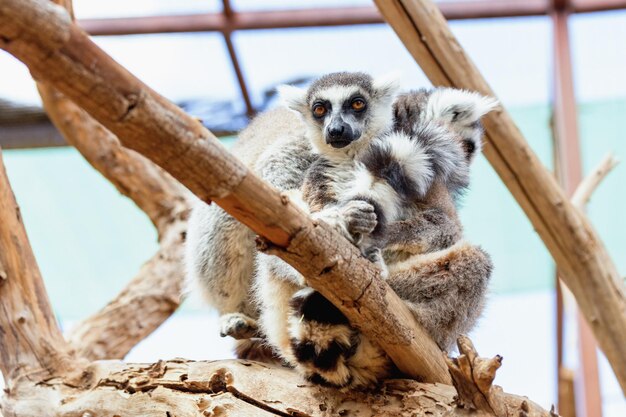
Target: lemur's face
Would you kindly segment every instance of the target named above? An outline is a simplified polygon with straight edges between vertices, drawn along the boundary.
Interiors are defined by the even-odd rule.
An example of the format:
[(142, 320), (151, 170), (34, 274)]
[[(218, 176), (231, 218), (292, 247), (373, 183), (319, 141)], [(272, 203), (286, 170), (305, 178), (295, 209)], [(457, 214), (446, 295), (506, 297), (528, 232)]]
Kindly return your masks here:
[(353, 142), (359, 140), (366, 129), (371, 115), (371, 110), (369, 105), (370, 95), (365, 91), (357, 86), (336, 86), (316, 92), (308, 101), (309, 103), (310, 120), (317, 125), (326, 144), (336, 149), (348, 146)]
[(396, 78), (388, 77), (374, 79), (368, 74), (343, 72), (325, 75), (312, 83), (308, 90), (287, 86), (280, 87), (279, 91), (286, 105), (291, 109), (301, 114), (307, 126), (307, 135), (315, 149), (326, 155), (339, 158), (352, 157), (367, 146), (373, 139), (391, 127), (393, 122), (391, 106), (398, 87)]

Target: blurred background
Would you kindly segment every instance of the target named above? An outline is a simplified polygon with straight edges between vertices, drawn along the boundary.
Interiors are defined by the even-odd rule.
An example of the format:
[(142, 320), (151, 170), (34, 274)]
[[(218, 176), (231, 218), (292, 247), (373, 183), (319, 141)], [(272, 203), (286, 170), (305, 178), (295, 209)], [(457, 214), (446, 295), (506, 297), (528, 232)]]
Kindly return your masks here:
[[(362, 70), (377, 75), (400, 69), (404, 89), (422, 88), (431, 84), (369, 0), (300, 0), (232, 0), (224, 4), (221, 0), (109, 0), (74, 0), (75, 11), (80, 25), (92, 34), (96, 43), (151, 87), (199, 118), (228, 144), (253, 114), (275, 105), (274, 87), (283, 83), (305, 83), (313, 77), (337, 70)], [(550, 169), (561, 163), (573, 167), (572, 187), (610, 151), (623, 160), (626, 156), (623, 122), (626, 117), (626, 0), (547, 1), (541, 0), (439, 1), (458, 39), (510, 112), (533, 149)], [(74, 149), (66, 146), (41, 109), (40, 100), (26, 66), (0, 50), (0, 142), (11, 181), (54, 308), (64, 329), (99, 309), (115, 296), (157, 248), (156, 233), (145, 215), (94, 170)], [(496, 380), (506, 391), (523, 394), (547, 408), (557, 401), (558, 364), (575, 371), (577, 416), (626, 416), (626, 402), (602, 353), (580, 348), (581, 339), (589, 341), (568, 301), (561, 325), (557, 319), (555, 268), (550, 256), (517, 203), (482, 156), (473, 167), (471, 191), (464, 198), (461, 213), (468, 239), (483, 246), (492, 255), (495, 266), (487, 311), (471, 336), (481, 356), (504, 355), (504, 362)], [(230, 340), (219, 338), (215, 314), (191, 296), (173, 317), (128, 355), (129, 361), (152, 361), (162, 358), (216, 359), (232, 357)], [(617, 166), (594, 194), (587, 211), (621, 272), (626, 271), (626, 166)], [(553, 135), (551, 120), (565, 117), (568, 111), (576, 113), (578, 122)], [(563, 147), (574, 147), (577, 160), (563, 161), (557, 157)]]

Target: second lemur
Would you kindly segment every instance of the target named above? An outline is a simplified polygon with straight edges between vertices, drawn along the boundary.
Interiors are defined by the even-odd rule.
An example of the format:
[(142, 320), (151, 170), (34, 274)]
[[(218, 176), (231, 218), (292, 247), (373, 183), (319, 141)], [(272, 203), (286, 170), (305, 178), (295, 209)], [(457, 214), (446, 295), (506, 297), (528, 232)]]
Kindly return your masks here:
[[(369, 193), (368, 202), (388, 207), (380, 212), (394, 213), (398, 221), (390, 223), (385, 242), (386, 258), (391, 262), (389, 282), (441, 347), (446, 349), (457, 336), (471, 327), (480, 313), (491, 266), (488, 256), (479, 249), (461, 242), (448, 249), (461, 236), (458, 223), (448, 222), (438, 203), (447, 211), (445, 195), (455, 194), (468, 185), (467, 168), (475, 150), (480, 148), (480, 116), (494, 107), (494, 102), (471, 93), (449, 90), (415, 93), (400, 101), (402, 108), (395, 106), (396, 123), (413, 136), (402, 133), (383, 135), (368, 148), (352, 165), (335, 166), (331, 158), (324, 162), (324, 155), (313, 163), (303, 186), (303, 193), (311, 204), (311, 211), (335, 210), (347, 199)], [(262, 256), (258, 280), (258, 299), (261, 304), (261, 325), (270, 343), (281, 356), (315, 382), (338, 386), (364, 386), (375, 382), (391, 372), (390, 361), (375, 343), (364, 338), (351, 328), (343, 315), (320, 295), (305, 286), (303, 278), (291, 267), (275, 257)], [(401, 112), (418, 102), (411, 111), (411, 122), (403, 117)], [(478, 141), (471, 151), (463, 142), (471, 140)], [(424, 199), (424, 194), (432, 181), (438, 182)], [(396, 174), (403, 171), (412, 173), (403, 179)], [(407, 190), (407, 178), (411, 179), (414, 190)], [(406, 202), (406, 208), (391, 201)], [(331, 216), (331, 224), (342, 222)], [(325, 222), (329, 216), (320, 216)], [(311, 186), (307, 189), (307, 178)]]

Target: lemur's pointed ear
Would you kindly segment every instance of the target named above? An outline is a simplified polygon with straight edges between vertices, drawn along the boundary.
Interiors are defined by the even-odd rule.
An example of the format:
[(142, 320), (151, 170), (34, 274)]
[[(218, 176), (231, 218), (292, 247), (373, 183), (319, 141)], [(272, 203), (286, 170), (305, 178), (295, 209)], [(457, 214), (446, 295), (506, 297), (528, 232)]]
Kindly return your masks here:
[(378, 77), (374, 78), (373, 83), (373, 88), (377, 96), (382, 98), (383, 97), (394, 98), (400, 87), (401, 72), (395, 71)]
[(281, 85), (277, 87), (277, 92), (280, 99), (281, 103), (290, 109), (299, 113), (304, 113), (306, 108), (306, 90), (301, 88), (289, 85)]
[(426, 115), (433, 120), (442, 120), (447, 122), (454, 126), (462, 127), (467, 127), (479, 121), (482, 116), (488, 113), (497, 107), (499, 103), (495, 98), (482, 96), (481, 94), (469, 91), (450, 88), (441, 88), (435, 90), (430, 96), (428, 100)]

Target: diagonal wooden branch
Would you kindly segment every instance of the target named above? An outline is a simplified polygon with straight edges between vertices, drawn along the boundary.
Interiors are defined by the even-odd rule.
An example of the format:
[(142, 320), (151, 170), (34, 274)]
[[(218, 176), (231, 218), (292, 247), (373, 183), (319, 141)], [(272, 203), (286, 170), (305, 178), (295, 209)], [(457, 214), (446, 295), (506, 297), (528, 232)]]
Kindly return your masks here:
[(179, 212), (188, 210), (190, 194), (182, 185), (163, 170), (134, 151), (123, 148), (117, 137), (68, 99), (48, 85), (39, 84), (38, 88), (45, 108), (51, 120), (63, 135), (65, 139), (81, 153), (89, 163), (93, 166), (123, 194), (131, 199), (143, 211), (147, 214), (161, 237)]
[(56, 321), (36, 262), (23, 225), (21, 215), (8, 180), (0, 152), (0, 344), (0, 368), (7, 381), (24, 378), (36, 380), (72, 369), (68, 347), (62, 336)]
[(138, 343), (160, 326), (180, 305), (184, 274), (182, 259), (184, 235), (189, 207), (190, 193), (166, 172), (136, 152), (123, 148), (115, 136), (67, 98), (47, 85), (39, 84), (39, 90), (48, 115), (69, 143), (73, 145), (101, 174), (115, 185), (121, 193), (132, 199), (150, 218), (157, 228), (160, 244), (159, 250), (142, 268), (119, 295), (98, 312), (77, 324), (67, 335), (68, 340), (79, 356), (91, 359), (121, 359)]
[[(541, 163), (527, 143), (507, 112), (503, 109), (486, 115), (484, 122), (488, 142), (483, 152), (525, 212), (552, 255), (566, 283), (575, 296), (600, 345), (611, 365), (623, 390), (626, 394), (626, 344), (622, 343), (626, 335), (626, 298), (621, 278), (604, 245), (584, 214), (573, 206), (548, 170)], [(391, 25), (433, 84), (474, 90), (486, 95), (493, 96), (492, 90), (451, 32), (445, 20), (435, 4), (428, 0), (375, 0), (383, 16)]]
[(228, 212), (273, 244), (285, 250), (281, 256), (304, 274), (310, 286), (316, 289), (341, 309), (351, 322), (373, 340), (378, 341), (400, 369), (409, 375), (433, 382), (449, 382), (450, 378), (441, 352), (398, 297), (378, 275), (377, 269), (360, 255), (354, 247), (325, 225), (318, 225), (276, 190), (258, 178), (224, 148), (212, 134), (178, 108), (151, 90), (100, 50), (71, 19), (65, 10), (43, 0), (3, 0), (0, 4), (0, 46), (27, 64), (34, 78), (52, 86), (70, 98), (116, 135), (124, 146), (131, 148), (146, 156), (166, 170), (204, 201), (213, 200)]
[[(157, 229), (161, 246), (158, 251), (143, 267), (120, 294), (102, 309), (79, 323), (66, 336), (78, 355), (92, 360), (122, 358), (138, 343), (160, 326), (180, 305), (184, 274), (182, 263), (182, 248), (191, 195), (184, 187), (163, 170), (136, 152), (123, 148), (117, 137), (72, 102), (50, 86), (38, 83), (38, 88), (49, 117), (68, 142), (72, 145), (105, 177), (147, 214)], [(71, 0), (54, 0), (67, 9), (73, 17)]]

